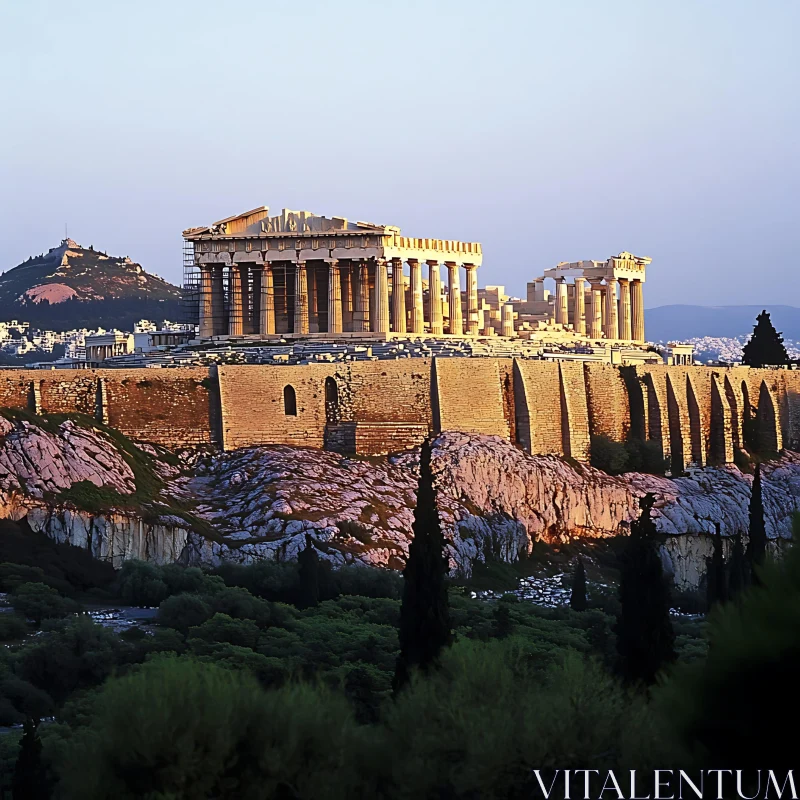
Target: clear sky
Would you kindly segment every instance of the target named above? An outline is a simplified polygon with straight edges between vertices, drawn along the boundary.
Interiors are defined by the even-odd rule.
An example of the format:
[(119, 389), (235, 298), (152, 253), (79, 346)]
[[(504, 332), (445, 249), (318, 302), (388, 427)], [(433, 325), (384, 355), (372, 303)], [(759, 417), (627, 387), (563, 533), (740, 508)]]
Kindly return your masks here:
[(176, 283), (181, 277), (181, 230), (262, 205), (397, 225), (408, 235), (481, 241), (485, 252), (479, 283), (504, 283), (513, 294), (524, 294), (526, 282), (561, 260), (603, 259), (622, 250), (652, 257), (645, 304), (800, 303), (800, 2), (793, 0), (351, 0), (294, 2), (266, 0), (0, 0), (0, 271), (59, 243), (67, 222), (71, 238), (133, 259)]

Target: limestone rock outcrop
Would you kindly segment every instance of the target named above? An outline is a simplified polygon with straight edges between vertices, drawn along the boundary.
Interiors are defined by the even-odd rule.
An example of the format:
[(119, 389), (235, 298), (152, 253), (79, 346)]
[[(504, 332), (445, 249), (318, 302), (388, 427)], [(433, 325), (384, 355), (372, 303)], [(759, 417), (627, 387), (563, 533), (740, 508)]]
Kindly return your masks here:
[[(31, 527), (58, 541), (85, 548), (118, 566), (128, 558), (201, 564), (294, 559), (310, 535), (321, 555), (337, 565), (353, 562), (401, 569), (407, 554), (415, 501), (417, 454), (412, 451), (389, 459), (352, 457), (315, 449), (283, 446), (259, 447), (185, 460), (181, 466), (162, 458), (164, 452), (144, 445), (163, 482), (162, 495), (192, 507), (196, 526), (184, 517), (167, 513), (159, 501), (138, 510), (124, 507), (91, 512), (58, 495), (83, 480), (125, 496), (134, 493), (136, 477), (124, 453), (101, 431), (64, 421), (57, 428), (0, 417), (0, 517), (27, 519)], [(657, 526), (668, 536), (664, 556), (679, 586), (697, 587), (711, 549), (709, 536), (717, 520), (726, 539), (746, 530), (752, 477), (731, 466), (693, 470), (687, 477), (672, 479), (633, 473), (615, 477), (557, 456), (531, 456), (499, 437), (447, 432), (436, 438), (433, 455), (441, 518), (453, 571), (468, 575), (474, 562), (489, 557), (511, 561), (531, 551), (536, 540), (556, 544), (579, 538), (603, 538), (625, 533), (638, 513), (638, 498), (649, 491), (656, 495)], [(791, 537), (791, 517), (800, 503), (800, 454), (788, 453), (763, 467), (766, 524), (774, 549)]]

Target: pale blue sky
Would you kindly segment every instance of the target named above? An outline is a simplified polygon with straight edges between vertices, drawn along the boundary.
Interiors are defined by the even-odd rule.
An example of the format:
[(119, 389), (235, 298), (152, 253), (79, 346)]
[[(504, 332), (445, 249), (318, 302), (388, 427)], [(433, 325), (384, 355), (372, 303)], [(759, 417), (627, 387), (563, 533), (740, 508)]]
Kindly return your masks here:
[(504, 283), (512, 293), (524, 293), (525, 282), (559, 261), (606, 257), (623, 249), (652, 257), (645, 303), (800, 303), (800, 46), (799, 0), (526, 0), (428, 0), (355, 0), (291, 2), (198, 0), (0, 0), (0, 270), (58, 243), (67, 221), (72, 238), (140, 261), (146, 268), (177, 282), (181, 273), (181, 230), (264, 204), (401, 226), (406, 235), (477, 240), (485, 246), (480, 283)]

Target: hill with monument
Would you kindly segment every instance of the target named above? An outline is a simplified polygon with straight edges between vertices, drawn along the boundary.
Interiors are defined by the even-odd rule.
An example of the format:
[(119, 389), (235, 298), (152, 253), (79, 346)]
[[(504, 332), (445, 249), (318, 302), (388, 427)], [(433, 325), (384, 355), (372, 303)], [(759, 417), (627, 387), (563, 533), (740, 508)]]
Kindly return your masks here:
[(33, 257), (0, 275), (0, 306), (6, 319), (15, 318), (28, 321), (33, 325), (55, 330), (66, 330), (85, 327), (101, 327), (131, 329), (136, 320), (143, 319), (179, 319), (181, 290), (163, 279), (144, 270), (142, 266), (127, 257), (112, 256), (93, 247), (85, 248), (71, 239), (66, 239), (43, 255)]

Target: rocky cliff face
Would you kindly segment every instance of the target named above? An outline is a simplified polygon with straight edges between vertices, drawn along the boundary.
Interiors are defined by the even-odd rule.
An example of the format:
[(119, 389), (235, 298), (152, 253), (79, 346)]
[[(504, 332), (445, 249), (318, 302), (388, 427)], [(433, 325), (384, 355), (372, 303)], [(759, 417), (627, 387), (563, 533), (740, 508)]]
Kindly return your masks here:
[[(83, 482), (112, 491), (121, 497), (132, 496), (136, 488), (134, 472), (114, 442), (100, 431), (79, 426), (68, 419), (57, 426), (42, 426), (23, 420), (12, 422), (0, 415), (0, 517), (18, 521), (25, 518), (34, 531), (43, 532), (60, 543), (67, 543), (90, 550), (94, 556), (118, 567), (124, 560), (136, 558), (166, 563), (180, 559), (191, 533), (183, 520), (166, 518), (154, 511), (147, 522), (142, 516), (143, 508), (137, 503), (135, 508), (91, 512), (71, 501), (61, 499), (66, 491)], [(165, 478), (175, 471), (166, 464), (158, 464)]]
[[(407, 555), (415, 500), (417, 454), (411, 453), (390, 459), (364, 459), (304, 448), (260, 447), (188, 461), (180, 468), (149, 447), (146, 452), (162, 480), (161, 496), (135, 504), (124, 500), (136, 496), (136, 479), (129, 456), (101, 431), (80, 427), (69, 420), (56, 427), (0, 418), (0, 517), (26, 518), (33, 529), (92, 552), (117, 566), (129, 558), (201, 564), (295, 558), (310, 534), (321, 555), (336, 564), (358, 563), (401, 568)], [(446, 432), (436, 440), (433, 462), (439, 489), (440, 513), (453, 571), (468, 575), (474, 561), (490, 556), (511, 561), (530, 551), (537, 540), (555, 544), (578, 538), (603, 538), (625, 533), (638, 512), (638, 498), (649, 491), (657, 496), (658, 527), (669, 536), (664, 557), (681, 587), (697, 586), (704, 569), (716, 520), (727, 538), (746, 530), (751, 479), (734, 467), (706, 468), (674, 480), (639, 474), (611, 477), (591, 467), (571, 464), (555, 456), (531, 456), (499, 438)], [(776, 548), (791, 536), (791, 517), (800, 502), (800, 456), (790, 453), (763, 468), (767, 528)], [(68, 490), (81, 481), (112, 490), (122, 499), (116, 507), (91, 511), (80, 507)], [(164, 504), (175, 499), (193, 508), (192, 517), (172, 515)]]

